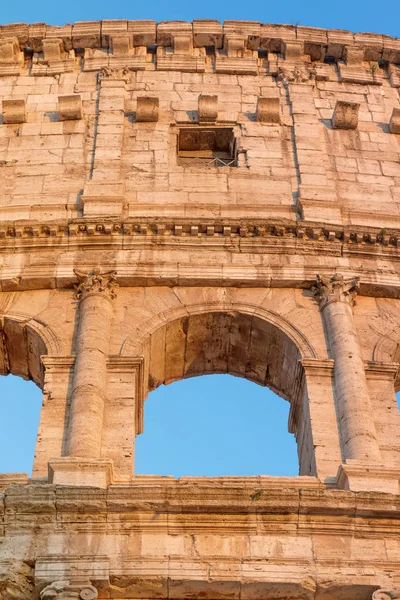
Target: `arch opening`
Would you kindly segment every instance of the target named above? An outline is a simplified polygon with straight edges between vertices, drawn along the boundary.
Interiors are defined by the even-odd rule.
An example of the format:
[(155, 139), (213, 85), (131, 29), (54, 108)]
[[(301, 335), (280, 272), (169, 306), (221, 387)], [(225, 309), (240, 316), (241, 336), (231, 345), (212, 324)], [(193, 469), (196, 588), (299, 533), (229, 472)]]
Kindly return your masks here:
[(31, 381), (27, 381), (20, 377), (11, 375), (5, 376), (0, 376), (0, 393), (2, 400), (2, 417), (0, 421), (0, 473), (26, 472), (30, 475), (32, 470), (42, 399), (41, 390)]
[[(263, 394), (277, 395), (288, 401), (284, 422), (285, 435), (295, 434), (298, 445), (298, 457), (296, 475), (316, 475), (315, 453), (313, 447), (310, 413), (307, 406), (308, 396), (300, 360), (304, 357), (310, 357), (309, 346), (305, 337), (286, 320), (272, 313), (248, 312), (207, 309), (203, 307), (199, 310), (189, 308), (186, 314), (167, 320), (150, 334), (144, 349), (148, 374), (149, 391), (154, 391), (161, 385), (204, 375), (232, 375), (268, 388)], [(140, 453), (141, 442), (139, 437), (136, 456)], [(263, 421), (268, 422), (271, 417), (263, 413)], [(259, 468), (257, 474), (266, 474), (265, 468)], [(250, 407), (246, 418), (253, 417)], [(279, 444), (285, 445), (284, 436)], [(187, 392), (189, 402), (191, 392)], [(269, 467), (271, 474), (274, 469)]]
[(243, 379), (228, 375), (208, 375), (175, 382), (167, 386), (162, 386), (150, 394), (145, 407), (145, 432), (136, 439), (136, 474), (172, 475), (177, 478), (183, 476), (256, 476), (261, 475), (296, 476), (299, 470), (295, 437), (287, 431), (289, 405), (270, 390)]
[(297, 384), (298, 362), (302, 357), (298, 347), (289, 335), (273, 323), (256, 315), (233, 311), (211, 311), (187, 315), (166, 323), (151, 334), (148, 350), (149, 362), (149, 391), (153, 390), (163, 383), (167, 384), (182, 379), (208, 374), (228, 374), (247, 379), (263, 386), (267, 386), (275, 393), (289, 401), (293, 395)]
[(48, 355), (49, 345), (51, 352), (58, 348), (58, 341), (52, 331), (41, 322), (19, 315), (4, 315), (0, 321), (0, 393), (3, 399), (0, 432), (0, 473), (24, 472), (31, 474), (33, 465), (42, 403), (42, 391), (44, 384), (44, 367), (40, 356)]

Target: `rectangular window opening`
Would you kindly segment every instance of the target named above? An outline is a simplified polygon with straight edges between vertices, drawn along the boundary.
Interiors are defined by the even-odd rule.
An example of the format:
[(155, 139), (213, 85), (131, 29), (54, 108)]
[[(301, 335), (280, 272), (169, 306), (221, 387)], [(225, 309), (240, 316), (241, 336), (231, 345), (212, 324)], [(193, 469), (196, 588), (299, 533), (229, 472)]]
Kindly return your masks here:
[(178, 165), (183, 166), (199, 166), (210, 167), (237, 166), (236, 153), (236, 146), (233, 128), (223, 127), (201, 127), (187, 127), (179, 129), (177, 154), (178, 156)]

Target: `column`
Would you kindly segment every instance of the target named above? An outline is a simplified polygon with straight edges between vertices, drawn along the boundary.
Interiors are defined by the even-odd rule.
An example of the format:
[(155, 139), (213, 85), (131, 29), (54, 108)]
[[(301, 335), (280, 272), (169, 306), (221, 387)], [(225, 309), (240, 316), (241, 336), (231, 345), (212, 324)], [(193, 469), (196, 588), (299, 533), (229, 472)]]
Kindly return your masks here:
[(110, 271), (102, 273), (97, 269), (86, 274), (75, 271), (80, 281), (76, 288), (76, 297), (79, 302), (79, 320), (76, 344), (76, 356), (71, 398), (68, 432), (67, 455), (71, 457), (88, 458), (101, 458), (101, 444), (105, 398), (107, 383), (107, 363), (113, 311), (113, 300), (115, 296), (116, 278), (116, 271)]
[(318, 301), (324, 322), (331, 355), (334, 360), (334, 381), (337, 411), (344, 459), (353, 459), (367, 463), (376, 463), (381, 461), (381, 457), (372, 413), (363, 360), (353, 317), (353, 310), (354, 300), (359, 283), (359, 278), (352, 278), (346, 279), (339, 273), (330, 278), (317, 275), (317, 283), (313, 290), (314, 294)]

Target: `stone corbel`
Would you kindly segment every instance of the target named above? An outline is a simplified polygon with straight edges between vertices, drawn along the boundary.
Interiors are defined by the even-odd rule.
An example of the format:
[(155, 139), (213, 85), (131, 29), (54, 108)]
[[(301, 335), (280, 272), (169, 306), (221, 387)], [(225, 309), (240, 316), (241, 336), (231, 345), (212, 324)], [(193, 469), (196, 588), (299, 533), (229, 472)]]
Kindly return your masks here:
[[(42, 45), (43, 57), (39, 56), (35, 53), (32, 64), (32, 74), (37, 75), (50, 75), (72, 71), (75, 63), (73, 50), (68, 51), (65, 46), (66, 41), (60, 37), (50, 37), (42, 40)], [(67, 39), (67, 45), (70, 46), (70, 45)]]
[(13, 75), (19, 75), (23, 62), (23, 52), (21, 52), (19, 42), (17, 36), (12, 38), (0, 40), (0, 76)]
[(364, 48), (354, 45), (346, 46), (344, 51), (344, 55), (345, 61), (347, 66), (360, 66), (364, 60), (365, 53)]
[(285, 41), (291, 42), (296, 40), (296, 31), (295, 26), (289, 25), (262, 24), (260, 30), (260, 48), (269, 52), (274, 52), (283, 53), (283, 49)]
[(139, 20), (137, 21), (128, 21), (128, 33), (132, 35), (132, 42), (134, 47), (142, 47), (146, 48), (148, 46), (155, 45), (157, 37), (156, 22), (149, 20)]
[(257, 117), (257, 121), (265, 123), (275, 124), (280, 123), (280, 102), (279, 98), (269, 97), (258, 97), (256, 113)]
[(68, 120), (78, 120), (82, 119), (82, 102), (80, 94), (73, 94), (75, 95), (59, 96), (58, 99), (59, 117), (61, 121)]
[(236, 21), (225, 21), (223, 30), (224, 34), (224, 40), (223, 49), (216, 54), (216, 72), (222, 73), (251, 74), (257, 74), (258, 70), (258, 50), (260, 42), (260, 23), (256, 22)]
[(193, 43), (195, 47), (201, 47), (210, 46), (219, 49), (223, 47), (223, 31), (222, 24), (215, 20), (193, 20)]
[(400, 109), (398, 108), (394, 108), (391, 117), (389, 125), (390, 133), (395, 134), (400, 134)]
[(157, 69), (166, 71), (171, 70), (179, 70), (189, 72), (204, 72), (205, 68), (205, 48), (193, 48), (193, 39), (192, 24), (184, 22), (167, 22), (165, 23), (160, 23), (157, 28)]
[(59, 38), (52, 38), (48, 39), (43, 39), (43, 50), (44, 60), (47, 62), (57, 60), (62, 60), (66, 55), (63, 40)]
[(133, 48), (132, 39), (132, 35), (126, 32), (116, 35), (110, 36), (110, 49), (112, 52), (113, 56), (117, 57), (128, 56)]
[(283, 52), (285, 60), (290, 60), (294, 61), (299, 60), (303, 57), (304, 53), (304, 42), (296, 40), (289, 41), (285, 41), (283, 45)]
[(392, 87), (396, 88), (400, 88), (400, 67), (396, 65), (392, 64), (389, 64), (388, 69), (389, 80)]
[(356, 129), (358, 125), (358, 115), (360, 104), (343, 101), (338, 100), (336, 104), (333, 116), (332, 121), (333, 128), (338, 129)]
[(345, 64), (339, 64), (340, 80), (344, 82), (377, 85), (382, 85), (383, 77), (377, 62), (370, 62), (369, 66), (364, 63), (366, 59), (366, 52), (364, 47), (360, 45), (347, 45), (344, 50), (344, 54)]
[(140, 95), (137, 99), (136, 120), (138, 122), (157, 122), (159, 118), (159, 97), (140, 97)]
[(318, 28), (299, 26), (297, 29), (297, 40), (304, 42), (304, 54), (310, 56), (312, 61), (320, 61), (324, 59), (327, 46), (327, 30)]
[(101, 21), (82, 21), (74, 24), (72, 31), (72, 42), (74, 47), (83, 48), (95, 48), (100, 46), (101, 38)]
[(198, 113), (199, 123), (211, 123), (217, 121), (218, 115), (218, 96), (214, 95), (213, 96), (207, 95), (200, 95), (198, 101)]
[(2, 100), (2, 119), (4, 124), (18, 124), (26, 122), (26, 107), (25, 100), (21, 99), (11, 99), (7, 100)]

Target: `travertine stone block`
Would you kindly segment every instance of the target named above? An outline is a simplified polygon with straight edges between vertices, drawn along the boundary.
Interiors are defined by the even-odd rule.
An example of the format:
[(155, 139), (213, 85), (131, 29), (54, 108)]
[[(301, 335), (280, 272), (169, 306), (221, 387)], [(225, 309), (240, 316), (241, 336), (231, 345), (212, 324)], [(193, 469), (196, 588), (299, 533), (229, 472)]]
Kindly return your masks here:
[(15, 63), (19, 61), (20, 55), (20, 49), (19, 42), (17, 37), (6, 39), (0, 39), (0, 64), (5, 63)]
[(2, 118), (4, 124), (8, 124), (15, 123), (15, 124), (24, 123), (26, 120), (26, 107), (25, 100), (21, 99), (11, 99), (7, 100), (2, 100)]
[(221, 22), (214, 20), (202, 20), (193, 20), (193, 42), (195, 47), (200, 47), (211, 46), (217, 48), (222, 48), (223, 44), (223, 28)]
[(87, 21), (85, 22), (77, 22), (73, 25), (72, 34), (72, 40), (74, 47), (79, 48), (95, 48), (100, 46), (101, 38), (101, 21)]
[(112, 460), (108, 459), (95, 459), (67, 457), (63, 457), (49, 461), (49, 482), (58, 485), (62, 485), (86, 487), (106, 488), (113, 483), (114, 479), (113, 466)]
[(114, 56), (127, 56), (132, 48), (132, 34), (125, 32), (127, 33), (121, 33), (110, 36), (110, 45)]
[(360, 65), (364, 60), (365, 52), (364, 48), (354, 45), (345, 47), (344, 56), (347, 65), (351, 66), (355, 66)]
[(389, 64), (388, 68), (388, 72), (390, 81), (392, 87), (396, 88), (400, 88), (400, 69), (399, 65)]
[(292, 59), (290, 60), (299, 59), (304, 53), (304, 41), (285, 41), (283, 47), (283, 52), (286, 59)]
[(80, 94), (73, 94), (75, 95), (60, 96), (58, 97), (59, 111), (59, 117), (61, 121), (72, 120), (77, 120), (82, 119), (82, 100)]
[(199, 95), (198, 104), (198, 117), (200, 123), (207, 122), (215, 122), (218, 117), (218, 96)]
[(226, 20), (224, 23), (223, 31), (225, 37), (244, 37), (246, 48), (253, 50), (258, 50), (260, 43), (260, 35), (261, 27), (260, 23), (256, 21)]
[(157, 25), (157, 44), (166, 47), (170, 46), (171, 48), (173, 45), (173, 40), (174, 36), (192, 36), (192, 24), (188, 22), (180, 21), (173, 21), (169, 22), (162, 22)]
[(336, 104), (335, 109), (332, 120), (332, 124), (335, 129), (356, 129), (358, 125), (358, 115), (360, 106), (358, 103), (342, 101), (337, 101)]
[(279, 98), (269, 97), (258, 97), (257, 102), (257, 108), (256, 113), (258, 121), (266, 123), (280, 123), (280, 102)]
[(154, 122), (158, 121), (159, 115), (159, 98), (157, 97), (140, 96), (137, 98), (136, 121), (139, 122)]
[(47, 61), (60, 60), (64, 57), (65, 53), (64, 44), (62, 39), (58, 38), (52, 38), (48, 39), (43, 39), (43, 47), (44, 59)]
[(156, 43), (157, 35), (156, 22), (149, 20), (134, 20), (132, 21), (128, 21), (128, 31), (132, 36), (133, 42), (133, 46), (150, 46)]
[(389, 125), (390, 131), (391, 133), (396, 134), (400, 134), (400, 109), (398, 108), (394, 108), (391, 117)]

